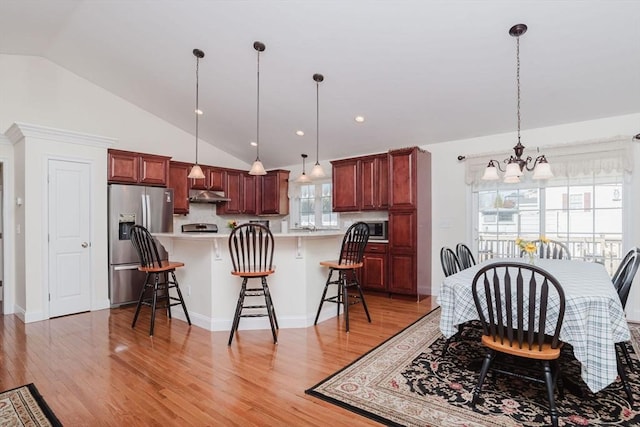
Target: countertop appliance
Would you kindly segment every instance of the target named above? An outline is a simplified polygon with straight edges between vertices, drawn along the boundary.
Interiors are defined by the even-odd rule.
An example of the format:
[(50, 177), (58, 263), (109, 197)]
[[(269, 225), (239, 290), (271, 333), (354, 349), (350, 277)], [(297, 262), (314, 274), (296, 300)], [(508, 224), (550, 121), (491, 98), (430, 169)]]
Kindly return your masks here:
[(380, 221), (365, 221), (369, 227), (370, 236), (369, 234), (369, 240), (388, 240), (388, 220), (382, 220)]
[[(145, 280), (145, 273), (138, 271), (139, 261), (138, 255), (130, 241), (130, 230), (133, 225), (142, 225), (152, 233), (173, 233), (173, 189), (131, 185), (109, 184), (108, 189), (109, 277), (109, 295), (112, 307), (137, 302)], [(157, 242), (161, 259), (168, 259), (167, 252), (161, 244)]]
[(270, 223), (269, 220), (250, 220), (249, 223), (254, 223), (259, 224), (264, 226), (268, 229), (270, 228), (269, 223)]
[(216, 224), (200, 223), (194, 223), (192, 224), (185, 224), (181, 226), (181, 231), (184, 233), (218, 233), (218, 227)]

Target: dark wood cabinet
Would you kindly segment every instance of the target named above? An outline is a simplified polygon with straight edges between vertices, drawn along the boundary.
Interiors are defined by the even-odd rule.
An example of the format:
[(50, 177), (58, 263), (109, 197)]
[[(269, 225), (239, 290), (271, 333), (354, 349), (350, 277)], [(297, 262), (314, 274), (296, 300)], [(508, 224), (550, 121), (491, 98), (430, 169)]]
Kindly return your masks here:
[(361, 194), (358, 190), (361, 186), (359, 179), (359, 161), (356, 157), (352, 159), (347, 159), (332, 161), (332, 208), (334, 212), (348, 212), (359, 211), (361, 205), (360, 198)]
[(276, 170), (272, 171), (268, 171), (267, 174), (258, 178), (258, 215), (287, 215), (289, 211), (288, 182), (290, 172), (286, 170)]
[(170, 157), (141, 153), (118, 150), (108, 150), (108, 183), (125, 183), (145, 185), (166, 187), (169, 175), (169, 161)]
[(221, 168), (210, 166), (205, 166), (201, 165), (205, 178), (196, 179), (192, 178), (189, 179), (190, 183), (190, 189), (206, 190), (219, 191), (224, 191), (224, 176), (225, 171)]
[(363, 266), (360, 278), (362, 288), (366, 290), (383, 291), (387, 291), (388, 283), (388, 253), (387, 249), (388, 245), (385, 243), (368, 243), (365, 249), (363, 261)]
[(386, 210), (388, 207), (388, 181), (389, 177), (388, 160), (388, 153), (378, 155), (368, 156), (360, 158), (360, 181), (362, 198), (361, 199), (361, 210)]
[(174, 214), (189, 214), (189, 180), (188, 175), (192, 166), (191, 164), (187, 163), (171, 161), (169, 165), (169, 176), (168, 187), (174, 189)]
[(414, 146), (412, 148), (389, 151), (389, 292), (403, 294), (420, 296), (432, 294), (431, 285), (432, 232), (431, 227), (431, 154)]
[(217, 214), (221, 215), (238, 214), (256, 214), (257, 209), (256, 196), (256, 176), (253, 176), (241, 170), (225, 169), (224, 187), (223, 189), (225, 196), (231, 200), (217, 205)]

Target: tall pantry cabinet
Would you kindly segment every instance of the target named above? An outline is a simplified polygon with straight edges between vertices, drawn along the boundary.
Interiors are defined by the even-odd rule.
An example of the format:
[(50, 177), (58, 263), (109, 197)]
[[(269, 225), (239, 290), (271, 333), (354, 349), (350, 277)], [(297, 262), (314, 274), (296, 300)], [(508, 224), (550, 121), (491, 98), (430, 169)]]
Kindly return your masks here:
[(432, 244), (431, 221), (431, 154), (417, 147), (413, 147), (389, 151), (389, 287), (389, 292), (418, 296), (431, 295), (431, 248)]

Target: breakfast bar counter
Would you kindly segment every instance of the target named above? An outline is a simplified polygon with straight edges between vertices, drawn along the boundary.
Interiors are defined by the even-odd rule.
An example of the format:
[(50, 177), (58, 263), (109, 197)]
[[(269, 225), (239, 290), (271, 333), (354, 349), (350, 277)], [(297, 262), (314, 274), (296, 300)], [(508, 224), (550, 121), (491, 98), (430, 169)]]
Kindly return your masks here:
[[(231, 275), (232, 267), (228, 246), (229, 233), (176, 233), (155, 233), (154, 235), (168, 252), (170, 260), (184, 262), (185, 267), (175, 271), (192, 323), (197, 326), (213, 331), (230, 330), (241, 283), (239, 278)], [(269, 285), (280, 328), (296, 328), (312, 326), (328, 272), (319, 262), (323, 260), (337, 259), (344, 232), (336, 231), (304, 231), (284, 233), (273, 233), (275, 241), (274, 263), (276, 272), (268, 278)], [(243, 318), (238, 329), (270, 329), (268, 318)], [(324, 306), (319, 321), (336, 316), (336, 308), (331, 304)], [(173, 318), (185, 320), (182, 310), (172, 310)]]

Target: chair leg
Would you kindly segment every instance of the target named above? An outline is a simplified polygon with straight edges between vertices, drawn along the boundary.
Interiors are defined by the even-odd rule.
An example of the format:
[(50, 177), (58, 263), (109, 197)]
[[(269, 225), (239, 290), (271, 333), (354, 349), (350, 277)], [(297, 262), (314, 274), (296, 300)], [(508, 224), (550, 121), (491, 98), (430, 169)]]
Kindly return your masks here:
[(170, 286), (169, 275), (168, 271), (163, 273), (164, 286), (164, 290), (166, 298), (166, 304), (167, 316), (170, 320), (172, 318), (171, 307), (171, 301), (169, 292)]
[(238, 327), (239, 322), (242, 309), (244, 302), (245, 295), (248, 278), (245, 277), (242, 282), (241, 288), (233, 321), (228, 342), (228, 346), (230, 346), (232, 342), (235, 333)]
[(152, 299), (151, 314), (150, 331), (149, 335), (153, 337), (155, 319), (157, 300), (157, 296), (159, 288), (159, 275), (155, 273), (154, 281), (154, 285)]
[(619, 343), (615, 343), (616, 348), (621, 350), (623, 354), (626, 363), (628, 367), (632, 372), (634, 371), (633, 366), (633, 364), (631, 360), (630, 355), (627, 348), (626, 342), (617, 342)]
[(134, 328), (138, 318), (146, 290), (148, 285), (149, 273), (146, 274), (144, 285), (140, 293), (140, 294), (131, 327)]
[(331, 277), (333, 273), (333, 269), (330, 269), (329, 273), (322, 295), (320, 303), (318, 308), (316, 317), (314, 323), (314, 325), (316, 325), (318, 321), (320, 313), (321, 313), (321, 309), (325, 300), (327, 291), (331, 280)]
[(486, 355), (479, 375), (478, 382), (473, 392), (473, 396), (471, 404), (472, 408), (477, 404), (483, 383), (488, 372), (490, 366), (495, 356), (495, 351), (491, 350), (488, 350)]
[[(342, 302), (344, 306), (345, 321), (346, 331), (348, 334), (349, 330), (349, 301), (347, 281), (347, 277), (346, 272), (342, 271), (340, 273), (340, 287), (339, 291), (342, 295)], [(340, 305), (338, 303), (338, 308)]]
[(633, 406), (634, 402), (633, 396), (628, 382), (628, 378), (626, 374), (625, 369), (620, 359), (618, 352), (616, 354), (617, 370), (628, 400), (629, 404)]
[(266, 277), (262, 277), (261, 280), (265, 301), (267, 311), (273, 336), (274, 344), (277, 344), (276, 323), (270, 296), (268, 287)]
[(554, 393), (554, 381), (553, 376), (551, 370), (549, 361), (543, 361), (544, 375), (547, 392), (549, 403), (549, 410), (551, 422), (553, 427), (558, 427), (558, 419), (559, 415), (555, 404)]
[[(279, 327), (275, 310), (275, 308), (268, 286), (264, 289), (264, 293), (266, 301), (268, 313), (273, 316), (273, 318), (274, 324), (276, 329), (279, 329)], [(266, 283), (266, 277), (262, 279), (265, 281), (265, 285)]]
[[(172, 271), (171, 273), (175, 287), (177, 293), (183, 309), (186, 318), (189, 325), (191, 325), (190, 317), (189, 317), (187, 309), (178, 283), (174, 272)], [(166, 292), (169, 292), (168, 288)]]
[[(371, 319), (365, 299), (360, 285), (358, 281), (357, 282), (357, 277), (354, 278), (356, 284), (357, 290), (359, 294), (360, 299), (363, 305), (363, 307), (369, 323), (371, 323)], [(354, 272), (354, 277), (355, 275), (355, 270)]]

